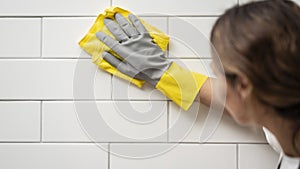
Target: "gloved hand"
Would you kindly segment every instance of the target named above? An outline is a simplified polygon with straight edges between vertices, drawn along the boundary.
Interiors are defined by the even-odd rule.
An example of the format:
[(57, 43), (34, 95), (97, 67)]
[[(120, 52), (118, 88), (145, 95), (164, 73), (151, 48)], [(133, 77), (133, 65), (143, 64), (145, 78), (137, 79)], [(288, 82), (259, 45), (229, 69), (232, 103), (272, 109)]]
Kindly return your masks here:
[(187, 110), (193, 102), (201, 87), (208, 77), (197, 73), (195, 73), (183, 68), (174, 62), (169, 61), (168, 59), (164, 57), (164, 53), (153, 41), (146, 29), (136, 16), (130, 14), (128, 17), (130, 22), (120, 14), (115, 15), (116, 22), (110, 19), (104, 19), (105, 25), (108, 29), (115, 37), (115, 39), (104, 33), (100, 32), (96, 33), (96, 36), (114, 52), (119, 56), (114, 56), (114, 53), (104, 52), (102, 55), (104, 59), (123, 73), (132, 77), (146, 81), (155, 87), (185, 110)]
[(162, 75), (167, 69), (170, 66), (171, 62), (164, 57), (164, 53), (159, 46), (153, 42), (148, 32), (139, 20), (134, 15), (130, 14), (128, 16), (132, 24), (127, 21), (120, 13), (116, 13), (115, 18), (118, 23), (110, 19), (104, 19), (104, 22), (109, 31), (113, 34), (118, 41), (117, 41), (106, 34), (101, 32), (96, 33), (97, 37), (117, 54), (122, 57), (123, 61), (118, 59), (110, 53), (106, 52), (102, 54), (103, 58), (113, 66), (123, 73), (128, 75), (137, 79), (144, 80), (150, 84), (155, 87), (159, 80)]

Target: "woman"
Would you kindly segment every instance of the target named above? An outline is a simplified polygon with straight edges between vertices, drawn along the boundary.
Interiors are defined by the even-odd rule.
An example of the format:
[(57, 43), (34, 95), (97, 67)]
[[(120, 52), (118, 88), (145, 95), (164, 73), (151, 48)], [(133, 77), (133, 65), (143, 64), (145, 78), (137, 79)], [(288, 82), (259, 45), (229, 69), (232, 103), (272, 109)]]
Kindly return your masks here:
[[(290, 1), (263, 1), (248, 4), (228, 10), (214, 25), (211, 35), (211, 42), (219, 53), (225, 72), (227, 84), (227, 90), (226, 109), (239, 124), (246, 124), (263, 126), (270, 143), (277, 151), (282, 151), (283, 166), (281, 168), (289, 168), (288, 160), (294, 168), (300, 168), (299, 160), (300, 154), (300, 8), (294, 3)], [(212, 66), (212, 68), (218, 76), (217, 64)], [(273, 133), (276, 139), (269, 140), (273, 138)], [(299, 157), (293, 159), (290, 157)]]
[[(241, 125), (262, 126), (270, 143), (276, 150), (281, 152), (281, 157), (278, 169), (300, 169), (300, 7), (291, 1), (269, 0), (266, 1), (254, 2), (228, 9), (216, 22), (211, 33), (211, 41), (219, 56), (213, 55), (212, 68), (219, 80), (226, 80), (226, 99), (225, 110)], [(174, 63), (163, 57), (163, 52), (152, 40), (147, 31), (134, 15), (129, 16), (130, 23), (117, 13), (115, 17), (117, 21), (106, 19), (105, 24), (118, 41), (101, 32), (97, 33), (97, 37), (125, 60), (119, 60), (110, 52), (103, 53), (103, 58), (129, 76), (144, 80), (161, 91), (184, 109), (188, 108), (199, 90), (200, 100), (209, 106), (211, 95), (211, 79), (207, 80), (205, 76), (187, 72)], [(195, 85), (189, 83), (192, 78), (196, 78)], [(225, 75), (221, 73), (224, 67)], [(179, 94), (176, 94), (178, 90), (183, 92)], [(217, 61), (219, 58), (222, 65)], [(173, 82), (179, 83), (174, 86)]]

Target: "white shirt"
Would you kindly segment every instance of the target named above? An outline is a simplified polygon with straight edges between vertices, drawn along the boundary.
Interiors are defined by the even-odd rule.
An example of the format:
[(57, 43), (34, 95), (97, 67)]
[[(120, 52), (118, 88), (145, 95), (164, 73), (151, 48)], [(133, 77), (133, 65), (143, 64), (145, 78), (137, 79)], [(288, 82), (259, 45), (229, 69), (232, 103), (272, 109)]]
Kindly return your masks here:
[(274, 134), (270, 132), (267, 128), (263, 127), (263, 130), (265, 134), (267, 140), (270, 145), (276, 152), (280, 153), (280, 159), (278, 163), (278, 169), (300, 169), (300, 158), (292, 157), (290, 157), (285, 154), (284, 153), (277, 139)]

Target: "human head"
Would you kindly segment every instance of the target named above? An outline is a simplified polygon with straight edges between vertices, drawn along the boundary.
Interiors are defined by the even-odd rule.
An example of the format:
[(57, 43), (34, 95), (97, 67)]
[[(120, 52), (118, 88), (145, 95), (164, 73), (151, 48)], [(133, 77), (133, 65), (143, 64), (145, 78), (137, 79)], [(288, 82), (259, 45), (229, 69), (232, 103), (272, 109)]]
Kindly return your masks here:
[(239, 6), (235, 6), (225, 12), (216, 22), (211, 33), (211, 41), (213, 46), (218, 54), (222, 65), (217, 64), (217, 56), (213, 56), (213, 67), (218, 73), (218, 69), (223, 65), (227, 87), (226, 108), (236, 121), (241, 124), (255, 124), (259, 122), (259, 117), (267, 107), (274, 110), (274, 115), (284, 119), (290, 120), (294, 127), (295, 134), (299, 134), (300, 118), (300, 9), (298, 5), (291, 1), (285, 0), (268, 0), (264, 1), (253, 2)]

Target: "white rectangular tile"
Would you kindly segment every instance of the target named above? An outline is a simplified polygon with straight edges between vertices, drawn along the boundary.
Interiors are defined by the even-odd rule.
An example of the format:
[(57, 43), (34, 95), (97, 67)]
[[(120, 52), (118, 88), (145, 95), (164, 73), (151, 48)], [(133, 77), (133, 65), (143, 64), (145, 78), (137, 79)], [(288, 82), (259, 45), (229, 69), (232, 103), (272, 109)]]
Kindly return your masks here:
[[(61, 57), (65, 58), (66, 57), (75, 58), (80, 56), (80, 58), (84, 57), (87, 58), (91, 58), (86, 53), (82, 51), (78, 44), (78, 43), (84, 36), (88, 31), (94, 22), (96, 18), (92, 17), (67, 17), (69, 18), (61, 17), (47, 17), (43, 19), (43, 40), (42, 57), (53, 57), (57, 58)], [(165, 32), (167, 31), (167, 17), (161, 17), (159, 18), (155, 17), (143, 17), (143, 19), (159, 29)]]
[[(235, 145), (209, 145), (187, 144), (180, 144), (175, 146), (171, 144), (111, 144), (111, 150), (110, 156), (111, 161), (110, 168), (113, 169), (141, 169), (139, 168), (148, 169), (158, 168), (179, 169), (187, 168), (190, 169), (200, 169), (198, 168), (213, 169), (219, 168), (226, 169), (236, 169), (236, 150)], [(115, 156), (114, 154), (118, 154), (120, 156)], [(128, 158), (124, 158), (125, 155)]]
[(113, 99), (132, 100), (137, 100), (135, 99), (144, 100), (167, 100), (167, 99), (160, 91), (156, 89), (152, 86), (146, 83), (144, 85), (142, 88), (139, 88), (125, 80), (121, 79), (118, 77), (113, 76), (112, 81), (113, 88), (112, 91), (112, 95)]
[(232, 6), (238, 2), (235, 0), (225, 0), (221, 1), (213, 0), (210, 1), (206, 0), (199, 1), (187, 0), (183, 1), (165, 0), (164, 1), (156, 0), (149, 1), (145, 0), (134, 1), (122, 0), (112, 0), (114, 7), (115, 5), (130, 9), (133, 12), (137, 14), (148, 15), (163, 15), (167, 14), (174, 15), (218, 15), (222, 13), (225, 9)]
[(155, 27), (159, 30), (163, 32), (163, 33), (167, 33), (168, 30), (167, 25), (168, 20), (167, 17), (149, 17), (149, 16), (147, 17), (143, 16), (145, 17), (140, 17), (149, 24)]
[(88, 31), (96, 18), (90, 17), (71, 17), (65, 18), (61, 17), (47, 18), (47, 17), (43, 19), (43, 38), (42, 57), (71, 57), (75, 58), (80, 56), (80, 58), (85, 57), (91, 58), (86, 53), (82, 51), (78, 43), (85, 35)]
[(59, 16), (65, 16), (92, 15), (96, 15), (101, 12), (107, 7), (109, 6), (110, 0), (90, 0), (87, 2), (84, 0), (78, 0), (74, 1), (70, 0), (66, 0), (62, 1), (58, 0), (38, 0), (40, 1), (32, 0), (23, 1), (21, 0), (0, 0), (0, 6), (1, 16)]
[(211, 50), (210, 35), (212, 28), (214, 24), (218, 17), (171, 17), (169, 21), (169, 33), (171, 37), (170, 41), (169, 50), (169, 57), (192, 58), (211, 57)]
[(254, 145), (246, 144), (244, 145), (239, 145), (239, 158), (238, 156), (239, 162), (239, 169), (276, 169), (279, 158), (279, 155), (268, 145)]
[(93, 102), (89, 101), (67, 102), (61, 102), (52, 101), (43, 103), (43, 141), (82, 141), (89, 142), (92, 140), (102, 142), (129, 141), (139, 142), (156, 141), (167, 141), (167, 136), (166, 132), (167, 128), (167, 106), (165, 102), (151, 101), (153, 102), (143, 101), (101, 101)]
[[(209, 112), (209, 107), (198, 103), (199, 102), (194, 102), (190, 109), (187, 111), (181, 110), (178, 106), (173, 103), (169, 104), (170, 117), (169, 118), (169, 140), (176, 142), (199, 142), (201, 136), (202, 130), (206, 121), (207, 116)], [(222, 119), (216, 119), (215, 126), (212, 126), (212, 128), (217, 130), (206, 130), (205, 133), (211, 133), (210, 137), (204, 139), (209, 142), (230, 143), (265, 143), (266, 141), (263, 133), (261, 129), (253, 129), (242, 127), (235, 123), (233, 119), (228, 115), (223, 115)], [(207, 124), (215, 124), (211, 122)]]
[[(139, 88), (135, 86), (124, 80), (114, 76), (112, 80), (113, 88), (112, 94), (114, 99), (124, 99), (128, 100), (129, 99), (154, 100), (166, 100), (165, 96), (151, 86), (147, 84), (146, 84), (141, 88)], [(167, 18), (165, 17), (142, 17), (143, 20), (159, 29), (161, 31), (165, 33), (167, 33)]]
[(89, 142), (90, 140), (83, 129), (80, 124), (80, 120), (79, 120), (74, 107), (74, 103), (72, 102), (64, 102), (48, 101), (44, 101), (42, 107), (42, 140), (45, 141), (63, 141), (67, 142), (74, 141)]
[(40, 102), (26, 102), (12, 101), (14, 102), (1, 101), (0, 104), (0, 142), (3, 141), (20, 141), (24, 142), (29, 141), (40, 141)]
[(111, 80), (109, 74), (99, 69), (88, 59), (26, 59), (28, 60), (20, 59), (2, 59), (0, 62), (0, 75), (1, 79), (0, 90), (0, 98), (3, 99), (95, 99), (93, 98), (102, 99), (109, 99), (111, 91), (110, 92)]
[[(1, 39), (0, 40), (0, 44), (1, 48), (0, 53), (0, 57), (40, 57), (41, 35), (41, 19), (37, 18), (0, 18), (0, 25), (1, 29), (0, 34)], [(0, 8), (2, 7), (0, 4)]]
[(56, 168), (71, 169), (80, 169), (84, 168), (93, 169), (107, 169), (108, 165), (108, 153), (104, 150), (108, 149), (106, 144), (97, 145), (91, 144), (0, 144), (0, 157), (1, 159), (0, 168), (11, 169), (21, 168), (24, 169), (52, 169)]

